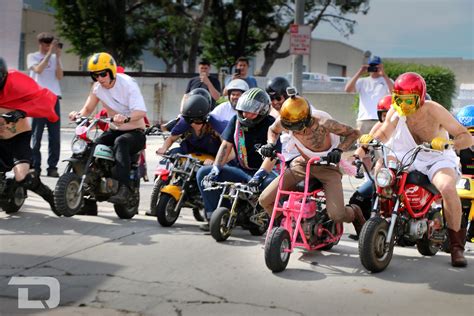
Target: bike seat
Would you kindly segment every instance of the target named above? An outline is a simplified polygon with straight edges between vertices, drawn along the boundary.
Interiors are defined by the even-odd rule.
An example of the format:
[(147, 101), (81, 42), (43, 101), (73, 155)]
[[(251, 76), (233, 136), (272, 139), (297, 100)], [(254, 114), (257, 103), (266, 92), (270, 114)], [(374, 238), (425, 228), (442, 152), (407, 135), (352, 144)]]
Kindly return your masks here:
[[(316, 190), (321, 189), (323, 188), (323, 184), (317, 179), (315, 178), (313, 178), (309, 180), (309, 185), (308, 192), (312, 192)], [(296, 185), (296, 191), (303, 192), (304, 192), (305, 180), (301, 181)]]
[(422, 173), (418, 171), (413, 171), (408, 174), (406, 183), (410, 184), (414, 184), (420, 186), (424, 188), (433, 194), (439, 194), (439, 192), (435, 186), (431, 183), (428, 177)]

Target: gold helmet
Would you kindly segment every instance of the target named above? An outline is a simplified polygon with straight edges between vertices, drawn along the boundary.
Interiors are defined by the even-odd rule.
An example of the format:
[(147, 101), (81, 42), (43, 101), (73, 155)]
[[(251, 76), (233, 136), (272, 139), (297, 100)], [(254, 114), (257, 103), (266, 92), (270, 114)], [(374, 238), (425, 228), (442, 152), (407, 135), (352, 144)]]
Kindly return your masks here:
[(280, 110), (280, 119), (282, 126), (286, 129), (294, 131), (299, 131), (310, 125), (311, 119), (311, 111), (309, 103), (302, 97), (294, 95), (287, 99), (283, 104)]
[(111, 80), (115, 79), (117, 71), (117, 67), (116, 63), (114, 59), (110, 54), (103, 52), (99, 53), (96, 53), (89, 58), (88, 65), (88, 70), (91, 74), (92, 80), (96, 81), (97, 74), (101, 72), (106, 71), (109, 73)]

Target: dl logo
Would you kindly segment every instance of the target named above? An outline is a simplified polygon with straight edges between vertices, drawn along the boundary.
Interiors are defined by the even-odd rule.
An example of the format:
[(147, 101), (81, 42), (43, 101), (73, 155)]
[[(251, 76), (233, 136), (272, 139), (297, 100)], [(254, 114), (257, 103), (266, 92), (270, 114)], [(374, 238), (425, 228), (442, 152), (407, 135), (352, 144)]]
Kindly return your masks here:
[(19, 285), (23, 286), (34, 285), (43, 285), (48, 287), (50, 296), (47, 300), (29, 300), (28, 287), (18, 287), (18, 309), (49, 309), (54, 308), (58, 306), (60, 301), (60, 286), (59, 282), (56, 278), (50, 277), (12, 277), (7, 285)]

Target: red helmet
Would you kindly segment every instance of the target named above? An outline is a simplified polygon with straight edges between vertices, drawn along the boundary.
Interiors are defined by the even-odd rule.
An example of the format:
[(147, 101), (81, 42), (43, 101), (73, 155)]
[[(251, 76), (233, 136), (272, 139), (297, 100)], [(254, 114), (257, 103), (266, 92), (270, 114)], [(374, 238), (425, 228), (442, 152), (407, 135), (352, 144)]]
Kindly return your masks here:
[(377, 105), (377, 112), (379, 121), (382, 122), (382, 114), (388, 111), (391, 107), (392, 101), (392, 96), (390, 95), (388, 95), (381, 98)]
[[(394, 84), (393, 95), (393, 102), (394, 108), (398, 111), (400, 115), (408, 115), (414, 113), (417, 109), (423, 105), (425, 101), (426, 89), (426, 84), (424, 79), (419, 74), (412, 72), (408, 72), (400, 75), (396, 80)], [(409, 99), (411, 95), (412, 99)]]

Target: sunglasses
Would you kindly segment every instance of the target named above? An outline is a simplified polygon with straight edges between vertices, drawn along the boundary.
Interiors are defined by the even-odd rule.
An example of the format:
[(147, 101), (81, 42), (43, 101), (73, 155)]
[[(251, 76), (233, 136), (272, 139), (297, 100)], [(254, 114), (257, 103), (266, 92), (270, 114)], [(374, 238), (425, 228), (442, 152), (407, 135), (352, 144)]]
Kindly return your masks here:
[(269, 93), (270, 99), (271, 101), (275, 100), (279, 101), (281, 99), (281, 95), (277, 93), (271, 93), (270, 95)]
[(198, 125), (202, 125), (206, 123), (206, 121), (201, 118), (197, 119), (191, 118), (185, 118), (185, 121), (189, 124), (193, 124), (193, 123)]
[(100, 72), (90, 73), (91, 77), (95, 79), (97, 79), (99, 77), (105, 78), (107, 76), (108, 72), (107, 71), (104, 71)]

